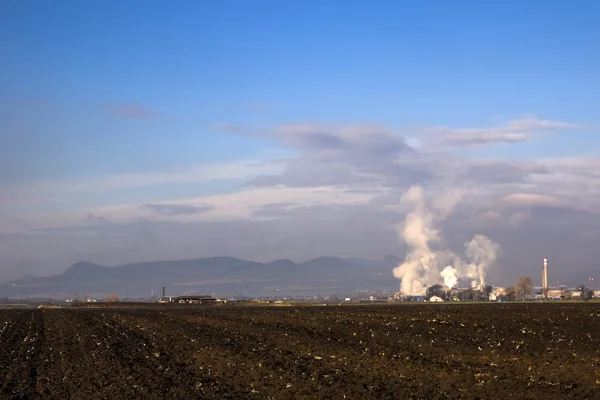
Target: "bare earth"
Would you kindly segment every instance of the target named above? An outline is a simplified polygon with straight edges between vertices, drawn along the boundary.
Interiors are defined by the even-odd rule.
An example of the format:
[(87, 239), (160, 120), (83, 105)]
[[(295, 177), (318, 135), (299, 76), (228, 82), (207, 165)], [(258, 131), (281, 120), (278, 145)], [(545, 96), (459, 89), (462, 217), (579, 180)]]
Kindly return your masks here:
[(0, 399), (42, 399), (195, 399), (459, 399), (493, 398), (506, 399), (600, 399), (600, 304), (555, 304), (461, 304), (271, 307), (213, 306), (14, 310), (0, 310)]

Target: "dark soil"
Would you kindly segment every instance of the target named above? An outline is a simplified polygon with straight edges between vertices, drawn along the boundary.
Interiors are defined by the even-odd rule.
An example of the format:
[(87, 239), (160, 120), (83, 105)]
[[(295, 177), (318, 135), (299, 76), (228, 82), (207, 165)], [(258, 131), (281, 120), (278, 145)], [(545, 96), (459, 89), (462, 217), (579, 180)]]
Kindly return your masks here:
[(464, 304), (274, 307), (223, 306), (8, 310), (0, 311), (0, 399), (294, 399), (476, 399), (480, 398), (521, 399), (600, 399), (600, 304), (564, 304)]

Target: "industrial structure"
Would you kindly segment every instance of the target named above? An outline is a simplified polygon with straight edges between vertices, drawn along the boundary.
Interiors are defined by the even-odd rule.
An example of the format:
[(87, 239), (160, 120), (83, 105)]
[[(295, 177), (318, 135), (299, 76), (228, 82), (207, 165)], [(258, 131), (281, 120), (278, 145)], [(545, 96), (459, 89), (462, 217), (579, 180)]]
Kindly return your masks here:
[(542, 280), (542, 294), (546, 299), (549, 287), (548, 289), (548, 260), (545, 256), (543, 261)]
[(180, 296), (169, 296), (161, 298), (160, 303), (169, 303), (190, 304), (200, 304), (215, 303), (220, 301), (215, 298), (207, 295), (184, 295)]
[(172, 296), (166, 296), (166, 287), (162, 285), (162, 297), (159, 299), (159, 303), (168, 303), (191, 304), (203, 304), (220, 302), (224, 302), (223, 300), (219, 300), (212, 296), (208, 295), (198, 295), (192, 294)]

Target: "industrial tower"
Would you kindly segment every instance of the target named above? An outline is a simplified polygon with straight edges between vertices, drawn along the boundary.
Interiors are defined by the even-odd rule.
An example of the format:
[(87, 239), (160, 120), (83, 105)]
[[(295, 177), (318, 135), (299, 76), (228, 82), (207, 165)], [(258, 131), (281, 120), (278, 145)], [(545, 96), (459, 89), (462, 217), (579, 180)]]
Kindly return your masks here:
[(544, 298), (547, 298), (548, 288), (548, 260), (545, 256), (543, 264), (542, 279), (542, 291)]

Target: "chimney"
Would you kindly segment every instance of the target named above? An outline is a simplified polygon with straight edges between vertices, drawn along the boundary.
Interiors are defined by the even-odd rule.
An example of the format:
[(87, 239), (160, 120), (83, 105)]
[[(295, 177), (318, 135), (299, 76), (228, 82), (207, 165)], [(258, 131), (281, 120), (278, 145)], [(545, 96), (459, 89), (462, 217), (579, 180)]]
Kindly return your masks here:
[(547, 298), (548, 286), (548, 259), (544, 257), (544, 261), (542, 275), (542, 292), (545, 298)]

